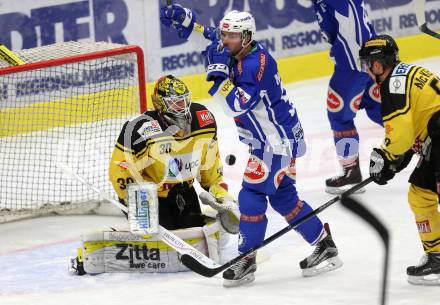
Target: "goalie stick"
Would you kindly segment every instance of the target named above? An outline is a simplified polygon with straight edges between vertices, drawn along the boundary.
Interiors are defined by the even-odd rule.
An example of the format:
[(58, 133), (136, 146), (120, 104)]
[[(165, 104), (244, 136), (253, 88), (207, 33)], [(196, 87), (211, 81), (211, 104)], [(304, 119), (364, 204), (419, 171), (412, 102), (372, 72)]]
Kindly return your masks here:
[(414, 0), (414, 5), (417, 21), (420, 31), (435, 38), (440, 39), (440, 34), (428, 28), (426, 21), (425, 14), (425, 0)]
[(258, 245), (239, 255), (233, 259), (222, 265), (214, 268), (208, 267), (200, 262), (195, 257), (185, 254), (183, 254), (181, 259), (183, 264), (190, 269), (195, 272), (203, 276), (208, 277), (212, 277), (215, 275), (228, 268), (240, 260), (268, 244), (308, 220), (313, 216), (318, 214), (342, 198), (352, 194), (372, 181), (371, 176), (363, 181), (357, 184), (343, 193), (335, 197), (306, 215), (264, 240)]
[(375, 229), (380, 236), (384, 245), (385, 252), (384, 257), (383, 267), (382, 274), (381, 297), (381, 305), (385, 305), (386, 303), (388, 276), (389, 250), (389, 234), (388, 230), (380, 220), (359, 202), (349, 197), (341, 198), (341, 202), (342, 206), (343, 206), (363, 219), (370, 225)]
[[(157, 235), (160, 239), (181, 254), (191, 257), (206, 268), (215, 268), (219, 266), (219, 265), (199, 251), (188, 244), (176, 235), (165, 228), (159, 225), (158, 227), (159, 229)], [(84, 178), (75, 172), (68, 165), (58, 162), (57, 167), (61, 169), (64, 173), (68, 174), (73, 177), (87, 186), (96, 193), (103, 199), (107, 201), (128, 214), (128, 208), (123, 204), (107, 195), (101, 190), (96, 187)], [(131, 233), (140, 234), (140, 232), (138, 231)], [(144, 232), (143, 234), (149, 234)]]

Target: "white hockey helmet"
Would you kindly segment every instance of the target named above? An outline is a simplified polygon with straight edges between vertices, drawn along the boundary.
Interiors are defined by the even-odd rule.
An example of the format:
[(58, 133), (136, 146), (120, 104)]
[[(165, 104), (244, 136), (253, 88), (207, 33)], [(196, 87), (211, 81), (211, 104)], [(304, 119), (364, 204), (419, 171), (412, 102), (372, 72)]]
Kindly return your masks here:
[(256, 30), (255, 20), (253, 16), (248, 12), (242, 12), (234, 10), (225, 15), (221, 21), (220, 20), (219, 29), (221, 31), (230, 32), (241, 33), (243, 38), (249, 35), (253, 41)]

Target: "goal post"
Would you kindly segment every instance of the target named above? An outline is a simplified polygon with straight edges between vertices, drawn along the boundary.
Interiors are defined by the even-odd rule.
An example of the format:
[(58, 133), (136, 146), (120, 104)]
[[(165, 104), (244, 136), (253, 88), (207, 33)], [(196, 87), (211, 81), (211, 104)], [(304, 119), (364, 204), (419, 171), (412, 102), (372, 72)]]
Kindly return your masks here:
[(0, 223), (25, 218), (52, 213), (80, 213), (91, 212), (100, 205), (100, 198), (86, 187), (70, 177), (66, 177), (56, 166), (60, 162), (68, 165), (109, 194), (114, 194), (113, 190), (108, 178), (108, 167), (114, 144), (124, 122), (131, 117), (146, 110), (146, 84), (143, 52), (141, 47), (101, 42), (67, 42), (15, 52), (26, 64), (15, 66), (9, 66), (5, 62), (0, 62)]

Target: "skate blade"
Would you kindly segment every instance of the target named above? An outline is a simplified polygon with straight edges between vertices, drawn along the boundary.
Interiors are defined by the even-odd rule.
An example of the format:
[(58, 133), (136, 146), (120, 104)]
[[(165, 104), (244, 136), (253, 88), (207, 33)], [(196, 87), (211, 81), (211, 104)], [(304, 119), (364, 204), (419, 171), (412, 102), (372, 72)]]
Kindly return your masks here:
[(311, 277), (334, 270), (340, 268), (343, 264), (342, 260), (340, 260), (337, 256), (328, 259), (322, 262), (318, 265), (311, 268), (306, 269), (302, 269), (302, 276), (307, 277)]
[(432, 275), (422, 276), (408, 276), (407, 280), (409, 281), (407, 282), (413, 285), (432, 286), (440, 286), (440, 274), (430, 274)]
[[(332, 187), (326, 186), (325, 192), (330, 194), (337, 195), (341, 194), (348, 190), (352, 187), (356, 185), (357, 184), (351, 184), (341, 187)], [(365, 192), (365, 188), (360, 188), (360, 189), (352, 193), (355, 194), (360, 194)]]
[(235, 287), (251, 283), (252, 282), (255, 280), (255, 276), (253, 272), (249, 274), (238, 280), (228, 280), (224, 279), (223, 286), (227, 288)]

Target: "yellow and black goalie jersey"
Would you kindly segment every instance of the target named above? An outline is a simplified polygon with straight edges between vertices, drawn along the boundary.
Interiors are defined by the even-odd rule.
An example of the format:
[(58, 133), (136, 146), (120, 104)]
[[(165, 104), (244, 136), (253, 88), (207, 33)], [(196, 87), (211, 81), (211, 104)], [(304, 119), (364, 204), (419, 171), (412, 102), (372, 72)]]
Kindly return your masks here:
[(426, 69), (418, 66), (403, 63), (399, 63), (381, 85), (382, 110), (382, 114), (385, 131), (385, 139), (382, 146), (389, 160), (395, 160), (397, 156), (403, 154), (407, 151), (414, 145), (420, 145), (427, 139), (427, 125), (429, 120), (434, 113), (440, 110), (440, 81), (438, 77)]
[(221, 182), (223, 178), (222, 171), (222, 166), (219, 156), (216, 129), (216, 123), (213, 115), (203, 105), (192, 103), (190, 107), (190, 112), (192, 117), (191, 128), (191, 133), (182, 137), (172, 134), (163, 120), (156, 111), (149, 111), (125, 123), (117, 141), (111, 160), (109, 168), (110, 179), (119, 198), (126, 199), (126, 185), (135, 181), (145, 181), (157, 183), (159, 197), (166, 197), (173, 185), (187, 181), (191, 185), (196, 178), (203, 188), (207, 189), (212, 185)]

